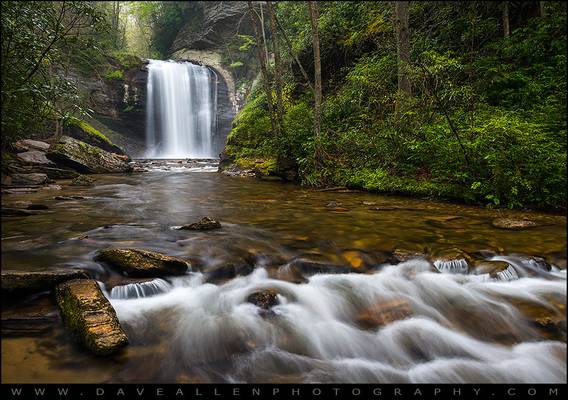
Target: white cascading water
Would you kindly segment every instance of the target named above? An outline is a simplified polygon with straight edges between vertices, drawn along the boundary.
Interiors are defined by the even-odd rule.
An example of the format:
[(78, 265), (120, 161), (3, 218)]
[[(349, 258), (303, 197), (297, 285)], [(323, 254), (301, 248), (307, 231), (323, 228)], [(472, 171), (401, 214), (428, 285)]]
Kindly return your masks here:
[[(144, 335), (160, 326), (168, 329), (156, 333), (157, 338), (167, 337), (167, 348), (160, 363), (160, 370), (165, 378), (196, 365), (228, 365), (227, 369), (218, 373), (216, 380), (228, 382), (269, 382), (276, 377), (291, 376), (295, 382), (406, 383), (511, 383), (564, 382), (566, 378), (566, 343), (542, 339), (514, 304), (527, 302), (562, 313), (552, 299), (564, 305), (566, 301), (566, 273), (558, 270), (539, 276), (502, 280), (498, 278), (477, 279), (477, 275), (433, 272), (426, 260), (415, 259), (395, 266), (387, 266), (373, 274), (321, 274), (310, 277), (306, 283), (298, 284), (270, 278), (268, 271), (259, 267), (249, 276), (239, 277), (220, 285), (205, 283), (201, 273), (171, 279), (168, 292), (147, 297), (111, 298), (111, 302), (134, 345), (148, 340)], [(406, 302), (412, 307), (412, 315), (377, 329), (362, 329), (356, 321), (359, 310), (393, 299)], [(280, 302), (268, 317), (246, 299), (249, 294), (263, 288), (277, 289)], [(505, 338), (506, 344), (492, 340), (499, 335)], [(517, 262), (517, 268), (525, 267)], [(462, 311), (456, 314), (456, 306)]]
[(216, 127), (216, 114), (217, 94), (215, 88), (216, 75), (206, 67), (186, 62), (149, 60), (148, 70), (147, 93), (146, 158), (178, 159), (183, 158), (217, 158), (213, 145), (213, 138)]

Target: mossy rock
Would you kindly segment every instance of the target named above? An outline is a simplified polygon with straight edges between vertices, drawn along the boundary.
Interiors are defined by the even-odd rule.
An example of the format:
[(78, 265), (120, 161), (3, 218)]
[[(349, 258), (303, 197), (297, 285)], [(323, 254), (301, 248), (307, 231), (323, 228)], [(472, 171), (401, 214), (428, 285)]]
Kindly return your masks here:
[(268, 310), (275, 306), (279, 304), (278, 296), (278, 292), (274, 289), (268, 288), (251, 293), (247, 298), (246, 301), (253, 304), (262, 309)]
[(523, 219), (501, 218), (497, 218), (492, 221), (492, 226), (499, 229), (505, 229), (514, 230), (532, 228), (540, 225), (534, 221)]
[(220, 222), (211, 218), (207, 217), (203, 217), (202, 219), (194, 223), (189, 224), (178, 227), (175, 228), (181, 230), (196, 230), (200, 231), (220, 229), (222, 227)]
[(187, 271), (191, 269), (191, 264), (183, 259), (166, 255), (161, 253), (138, 249), (128, 248), (110, 248), (98, 252), (95, 258), (96, 261), (104, 262), (129, 276), (138, 277), (159, 277), (169, 275), (184, 275)]
[(71, 181), (71, 186), (92, 186), (94, 185), (94, 181), (91, 177), (84, 175), (80, 175)]
[(98, 355), (108, 355), (116, 352), (128, 344), (128, 339), (119, 322), (114, 309), (102, 292), (96, 280), (73, 280), (60, 284), (56, 289), (56, 300), (65, 325), (87, 349)]
[(102, 133), (84, 120), (80, 120), (76, 118), (71, 118), (67, 123), (67, 134), (71, 137), (96, 147), (98, 147), (106, 151), (122, 155), (127, 155), (121, 148), (114, 144)]
[(59, 143), (53, 146), (46, 156), (56, 163), (64, 165), (83, 173), (115, 173), (128, 172), (132, 171), (132, 167), (129, 163), (129, 157), (108, 152), (100, 148), (72, 138), (64, 136), (60, 138)]

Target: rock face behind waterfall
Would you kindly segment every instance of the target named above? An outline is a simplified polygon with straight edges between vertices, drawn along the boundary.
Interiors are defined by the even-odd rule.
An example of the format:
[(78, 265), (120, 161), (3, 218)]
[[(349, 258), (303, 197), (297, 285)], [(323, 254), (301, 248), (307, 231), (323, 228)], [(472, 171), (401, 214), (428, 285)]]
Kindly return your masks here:
[(66, 136), (62, 136), (58, 144), (54, 145), (46, 155), (48, 159), (60, 164), (70, 167), (80, 172), (87, 173), (112, 173), (129, 172), (133, 170), (129, 163), (129, 158), (118, 154), (108, 152), (99, 148)]
[(100, 289), (98, 283), (94, 280), (73, 280), (60, 284), (56, 289), (56, 299), (65, 324), (84, 346), (97, 355), (107, 355), (115, 352), (128, 344), (128, 339), (120, 325), (115, 311)]
[(99, 251), (96, 256), (95, 260), (104, 262), (121, 271), (129, 276), (138, 277), (156, 277), (168, 275), (182, 275), (186, 273), (191, 265), (183, 259), (145, 250), (125, 248), (112, 248)]

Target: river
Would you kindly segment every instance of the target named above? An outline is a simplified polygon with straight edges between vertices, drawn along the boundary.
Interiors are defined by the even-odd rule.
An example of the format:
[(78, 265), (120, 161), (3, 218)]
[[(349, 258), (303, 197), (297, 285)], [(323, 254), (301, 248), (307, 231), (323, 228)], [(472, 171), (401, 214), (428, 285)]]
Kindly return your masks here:
[[(2, 382), (11, 382), (369, 382), (392, 383), (415, 382), (564, 382), (566, 378), (566, 217), (557, 215), (484, 208), (345, 190), (319, 191), (288, 184), (225, 176), (205, 162), (192, 169), (179, 162), (161, 163), (140, 174), (97, 175), (94, 187), (74, 187), (2, 196), (5, 207), (24, 201), (48, 205), (48, 209), (26, 217), (2, 217), (2, 267), (23, 270), (77, 267), (87, 269), (100, 280), (131, 342), (122, 354), (111, 358), (95, 358), (75, 344), (58, 320), (42, 334), (2, 336)], [(111, 246), (149, 249), (191, 260), (194, 269), (189, 275), (145, 283), (152, 290), (112, 291), (115, 286), (134, 282), (92, 261), (95, 251)], [(247, 295), (266, 287), (277, 291), (279, 303), (267, 313), (246, 301)], [(220, 230), (202, 232), (171, 229), (207, 216), (216, 218), (224, 225)], [(497, 229), (491, 224), (495, 218), (533, 219), (539, 226), (520, 230)], [(328, 266), (316, 274), (290, 267), (295, 260), (306, 260)], [(58, 315), (48, 295), (43, 295), (30, 300)], [(513, 266), (498, 276), (490, 269), (504, 260)], [(220, 274), (210, 280), (207, 272), (222, 271), (229, 264), (237, 276)], [(445, 259), (467, 259), (465, 266), (460, 262), (432, 262)], [(54, 196), (79, 196), (83, 199), (55, 200)]]

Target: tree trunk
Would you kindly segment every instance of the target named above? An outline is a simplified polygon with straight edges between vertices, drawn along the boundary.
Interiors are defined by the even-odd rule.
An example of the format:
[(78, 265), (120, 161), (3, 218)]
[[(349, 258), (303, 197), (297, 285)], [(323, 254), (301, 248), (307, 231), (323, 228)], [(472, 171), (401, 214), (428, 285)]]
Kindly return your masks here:
[(298, 56), (294, 53), (293, 48), (293, 47), (287, 34), (279, 22), (276, 16), (277, 15), (274, 15), (276, 23), (285, 40), (286, 43), (291, 56), (293, 57), (309, 87), (312, 92), (314, 92), (314, 89), (308, 76), (306, 72), (298, 58)]
[(545, 1), (539, 1), (539, 16), (541, 17), (545, 17), (546, 15), (545, 5)]
[(262, 35), (263, 43), (264, 44), (265, 58), (268, 66), (269, 55), (266, 38), (264, 21), (264, 17), (262, 4), (259, 4), (260, 8), (260, 23)]
[(284, 111), (283, 109), (282, 90), (282, 70), (279, 47), (277, 37), (277, 31), (274, 8), (271, 1), (267, 1), (267, 7), (269, 15), (270, 29), (272, 33), (272, 39), (273, 49), (275, 64), (275, 75), (276, 97), (277, 113), (278, 123), (280, 126), (281, 131), (282, 129), (282, 123)]
[(273, 134), (278, 134), (278, 130), (275, 118), (274, 117), (274, 112), (272, 100), (272, 92), (269, 79), (265, 49), (266, 44), (264, 43), (262, 35), (259, 31), (259, 27), (257, 21), (261, 19), (253, 7), (251, 1), (247, 1), (250, 15), (256, 38), (256, 44), (264, 89), (267, 97), (267, 102), (270, 120)]
[(316, 167), (320, 166), (321, 158), (320, 144), (321, 118), (322, 83), (321, 80), (321, 66), (320, 45), (318, 27), (318, 15), (317, 2), (313, 1), (308, 1), (308, 6), (310, 15), (312, 30), (313, 49), (314, 57), (314, 69), (315, 73), (314, 82), (314, 95), (315, 99), (314, 112), (314, 130), (316, 146), (315, 147), (315, 159)]
[(503, 31), (504, 37), (509, 37), (510, 35), (510, 31), (509, 10), (509, 6), (508, 1), (504, 1), (506, 2), (503, 2), (503, 17), (502, 15), (503, 21)]
[(395, 24), (396, 28), (398, 72), (398, 90), (408, 96), (412, 96), (411, 82), (409, 76), (408, 69), (410, 62), (410, 46), (409, 23), (409, 14), (408, 10), (409, 6), (409, 1), (395, 1)]

